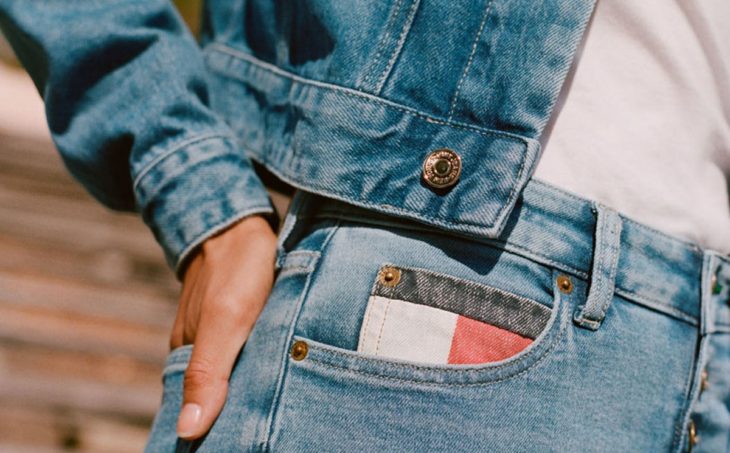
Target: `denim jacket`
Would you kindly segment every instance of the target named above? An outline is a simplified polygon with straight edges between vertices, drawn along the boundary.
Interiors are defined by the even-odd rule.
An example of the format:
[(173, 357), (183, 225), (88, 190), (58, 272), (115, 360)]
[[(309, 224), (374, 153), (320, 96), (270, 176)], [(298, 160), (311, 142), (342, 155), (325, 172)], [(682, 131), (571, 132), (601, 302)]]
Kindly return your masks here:
[[(210, 0), (205, 4), (202, 40), (196, 43), (168, 0), (0, 0), (0, 26), (42, 95), (52, 136), (69, 170), (99, 200), (112, 209), (138, 211), (154, 233), (178, 276), (190, 251), (208, 237), (242, 217), (257, 213), (273, 217), (269, 197), (252, 167), (252, 158), (295, 187), (381, 212), (416, 220), (457, 233), (493, 237), (501, 233), (520, 193), (533, 171), (540, 154), (539, 138), (555, 102), (596, 0), (287, 0)], [(430, 154), (444, 148), (453, 159), (445, 169), (458, 165), (457, 179), (440, 188), (425, 174)]]

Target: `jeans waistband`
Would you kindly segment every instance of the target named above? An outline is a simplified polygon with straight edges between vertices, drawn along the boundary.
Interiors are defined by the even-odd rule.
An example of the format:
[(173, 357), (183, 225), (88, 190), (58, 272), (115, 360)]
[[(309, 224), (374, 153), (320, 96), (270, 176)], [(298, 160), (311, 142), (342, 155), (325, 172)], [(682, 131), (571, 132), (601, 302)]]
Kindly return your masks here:
[[(714, 287), (720, 282), (730, 282), (730, 260), (727, 256), (668, 235), (617, 213), (621, 223), (620, 237), (617, 241), (619, 251), (614, 280), (616, 294), (647, 307), (699, 326), (703, 305), (707, 306), (705, 317), (712, 320), (712, 325), (704, 323), (703, 331), (730, 330), (730, 308), (725, 302), (721, 305), (712, 296)], [(577, 196), (546, 183), (533, 179), (527, 184), (502, 234), (496, 238), (467, 237), (475, 240), (492, 244), (590, 281), (596, 242), (597, 211), (595, 202)], [(336, 200), (326, 199), (307, 193), (299, 202), (308, 205), (300, 212), (306, 212), (305, 216), (334, 217), (360, 222), (397, 226), (434, 232), (434, 228), (408, 219), (380, 214)], [(719, 306), (710, 307), (713, 302)]]

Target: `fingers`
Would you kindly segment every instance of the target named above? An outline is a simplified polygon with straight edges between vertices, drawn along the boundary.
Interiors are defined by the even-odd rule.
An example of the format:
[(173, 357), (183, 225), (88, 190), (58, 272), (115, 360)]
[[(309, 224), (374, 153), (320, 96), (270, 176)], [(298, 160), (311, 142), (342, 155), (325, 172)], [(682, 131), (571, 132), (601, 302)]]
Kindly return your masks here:
[(186, 271), (181, 293), (176, 311), (176, 315), (171, 334), (169, 343), (170, 351), (185, 344), (183, 336), (187, 311), (191, 294), (196, 285), (198, 273), (202, 259), (194, 259), (189, 265)]
[(255, 216), (244, 220), (224, 232), (205, 241), (192, 261), (186, 272), (176, 320), (171, 337), (171, 345), (194, 344), (190, 361), (185, 372), (182, 409), (178, 419), (177, 432), (179, 437), (189, 440), (201, 437), (210, 429), (223, 407), (227, 394), (229, 378), (235, 361), (264, 305), (272, 286), (276, 243), (276, 236), (263, 218)]
[(171, 334), (170, 336), (169, 347), (171, 351), (183, 345), (183, 333), (185, 317), (184, 315), (187, 309), (187, 297), (181, 297), (178, 304), (176, 315)]
[(209, 309), (202, 312), (195, 337), (195, 341), (190, 362), (185, 373), (184, 384), (183, 406), (177, 425), (178, 436), (185, 439), (195, 439), (205, 434), (210, 428), (222, 409), (228, 389), (228, 382), (234, 362), (249, 332), (243, 321), (243, 315), (235, 302), (208, 303)]

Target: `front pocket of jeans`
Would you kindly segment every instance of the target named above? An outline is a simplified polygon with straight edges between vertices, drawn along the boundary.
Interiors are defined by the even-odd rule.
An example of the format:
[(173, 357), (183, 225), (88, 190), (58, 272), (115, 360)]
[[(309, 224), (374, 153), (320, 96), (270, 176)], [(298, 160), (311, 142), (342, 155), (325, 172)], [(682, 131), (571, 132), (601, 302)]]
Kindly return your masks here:
[(193, 345), (191, 344), (181, 346), (177, 347), (169, 352), (163, 370), (163, 381), (168, 378), (172, 378), (176, 375), (184, 373), (185, 369), (186, 369), (191, 357)]
[(415, 356), (394, 358), (364, 350), (358, 351), (319, 341), (297, 333), (292, 338), (292, 346), (298, 342), (303, 342), (307, 345), (305, 358), (290, 355), (292, 366), (299, 368), (304, 372), (327, 375), (333, 373), (345, 379), (349, 375), (368, 380), (387, 382), (405, 382), (416, 385), (454, 387), (465, 386), (480, 386), (505, 381), (529, 372), (543, 361), (551, 357), (551, 352), (556, 350), (562, 336), (570, 322), (571, 306), (576, 304), (571, 295), (561, 293), (556, 282), (559, 271), (552, 270), (553, 282), (552, 304), (548, 318), (539, 334), (526, 345), (518, 351), (513, 350), (507, 356), (495, 361), (490, 360), (479, 363), (429, 363), (421, 357)]
[[(565, 294), (558, 287), (557, 280), (562, 271), (491, 243), (482, 243), (433, 231), (415, 230), (353, 222), (342, 222), (321, 255), (295, 321), (289, 346), (295, 341), (305, 341), (309, 346), (308, 353), (302, 361), (292, 357), (294, 367), (331, 366), (350, 372), (430, 383), (448, 383), (463, 384), (488, 382), (519, 374), (549, 356), (570, 318), (567, 313), (569, 306), (575, 305), (582, 291)], [(468, 291), (478, 286), (482, 293), (469, 298), (469, 302), (488, 308), (489, 320), (512, 333), (517, 327), (500, 323), (494, 319), (494, 309), (485, 298), (510, 293), (520, 300), (529, 299), (527, 306), (541, 305), (538, 327), (530, 333), (520, 330), (530, 342), (522, 348), (514, 347), (501, 356), (451, 363), (446, 359), (426, 360), (416, 355), (396, 356), (366, 350), (361, 334), (368, 317), (369, 297), (393, 295), (392, 299), (405, 296), (390, 294), (375, 287), (383, 267), (388, 265), (407, 270), (417, 270), (415, 278), (428, 276), (430, 281), (442, 282), (446, 279), (454, 284), (453, 293)], [(417, 284), (411, 292), (427, 291), (414, 299), (440, 299), (439, 284)], [(516, 311), (518, 315), (526, 315), (530, 310), (517, 303), (522, 307)], [(377, 321), (371, 315), (370, 322)]]
[(149, 452), (174, 451), (177, 442), (176, 425), (178, 416), (182, 405), (184, 372), (190, 360), (193, 344), (176, 347), (168, 354), (162, 374), (163, 392), (160, 409), (155, 417), (145, 450)]
[(357, 351), (385, 358), (437, 364), (477, 364), (503, 361), (518, 354), (530, 346), (546, 327), (551, 315), (551, 309), (540, 303), (502, 289), (424, 269), (385, 264), (380, 269), (373, 285), (361, 327)]

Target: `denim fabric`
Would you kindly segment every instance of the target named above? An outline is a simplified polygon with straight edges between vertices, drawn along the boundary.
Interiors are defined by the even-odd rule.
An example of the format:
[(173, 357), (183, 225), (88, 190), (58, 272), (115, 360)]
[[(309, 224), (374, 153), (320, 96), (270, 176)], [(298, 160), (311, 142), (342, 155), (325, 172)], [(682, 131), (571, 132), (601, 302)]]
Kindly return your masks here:
[[(550, 310), (525, 298), (494, 288), (423, 269), (416, 269), (397, 267), (400, 271), (399, 283), (392, 287), (387, 287), (377, 281), (371, 295), (392, 299), (412, 302), (463, 315), (475, 320), (481, 320), (533, 339), (539, 335), (550, 316)], [(395, 267), (389, 263), (388, 267)]]
[[(191, 347), (172, 351), (164, 377), (165, 391), (147, 451), (272, 451), (276, 452), (393, 451), (556, 451), (587, 452), (626, 451), (677, 452), (687, 450), (690, 419), (696, 426), (700, 440), (693, 451), (724, 452), (728, 446), (730, 342), (730, 262), (728, 258), (667, 236), (594, 203), (532, 179), (522, 193), (500, 237), (481, 240), (444, 232), (394, 216), (383, 215), (300, 191), (296, 196), (280, 236), (279, 271), (271, 296), (237, 362), (226, 404), (211, 432), (200, 442), (177, 441), (174, 430), (181, 399), (183, 372)], [(527, 348), (504, 360), (480, 364), (436, 364), (377, 356), (357, 351), (364, 313), (382, 265), (424, 270), (463, 283), (466, 292), (476, 285), (497, 289), (544, 307), (550, 314), (541, 332)], [(433, 284), (420, 284), (418, 299), (437, 299)], [(708, 384), (702, 389), (701, 374), (708, 371)], [(491, 301), (486, 296), (483, 308), (488, 311)]]
[[(496, 237), (501, 233), (522, 189), (531, 176), (540, 153), (539, 141), (596, 0), (458, 0), (440, 3), (421, 0), (295, 0), (209, 0), (205, 6), (203, 50), (194, 42), (168, 0), (123, 0), (47, 1), (0, 0), (0, 26), (45, 99), (51, 134), (71, 172), (100, 200), (113, 209), (139, 210), (164, 249), (170, 265), (179, 272), (191, 250), (210, 235), (246, 215), (273, 212), (265, 192), (251, 167), (251, 157), (294, 186), (381, 212), (480, 237)], [(448, 191), (433, 190), (421, 180), (422, 162), (432, 150), (449, 147), (462, 157), (461, 180)]]

